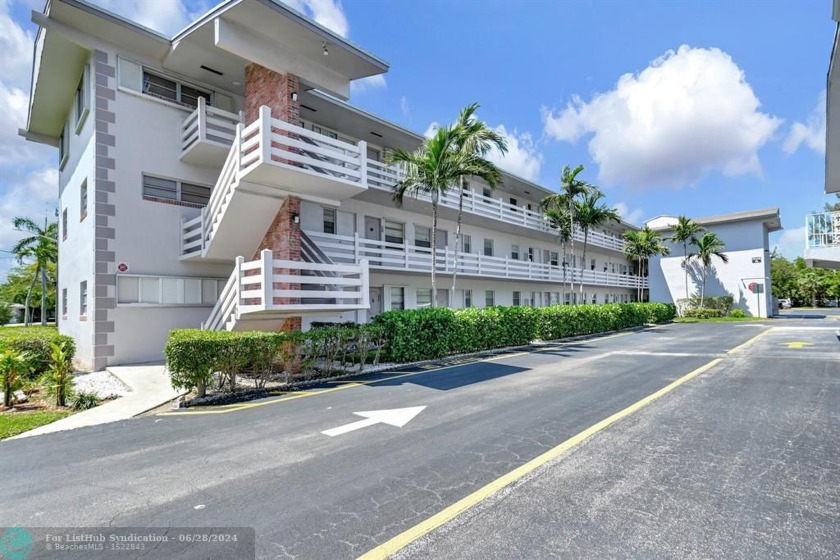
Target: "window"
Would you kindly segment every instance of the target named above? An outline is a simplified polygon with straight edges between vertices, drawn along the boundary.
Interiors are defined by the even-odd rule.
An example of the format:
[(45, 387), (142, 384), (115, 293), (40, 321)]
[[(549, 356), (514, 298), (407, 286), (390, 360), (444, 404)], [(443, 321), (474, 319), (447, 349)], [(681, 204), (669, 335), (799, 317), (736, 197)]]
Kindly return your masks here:
[(389, 243), (402, 244), (404, 243), (404, 223), (395, 222), (390, 220), (384, 220), (384, 229), (385, 241)]
[(428, 227), (415, 225), (415, 246), (420, 247), (431, 248), (431, 229)]
[(66, 124), (60, 135), (59, 140), (59, 169), (63, 170), (69, 156), (69, 139), (67, 133), (67, 129)]
[(484, 250), (483, 255), (492, 257), (494, 252), (494, 241), (491, 239), (484, 239)]
[(119, 274), (117, 278), (117, 305), (174, 306), (211, 306), (215, 304), (227, 280), (211, 278), (177, 277), (132, 275)]
[(534, 248), (530, 247), (528, 249), (528, 253), (527, 260), (530, 262), (534, 262)]
[(463, 253), (470, 254), (471, 252), (471, 236), (463, 233), (462, 238), (462, 245), (461, 249)]
[(491, 307), (495, 305), (494, 300), (495, 302), (495, 295), (493, 290), (486, 290), (485, 293), (485, 306), (487, 307)]
[(492, 190), (488, 188), (484, 188), (483, 191), (483, 196), (487, 198), (491, 198), (492, 196)]
[(197, 107), (198, 103), (198, 98), (204, 98), (209, 105), (212, 97), (210, 93), (182, 83), (150, 72), (144, 69), (142, 83), (142, 93), (165, 100), (191, 107)]
[(592, 305), (597, 304), (597, 294), (595, 293), (593, 293), (591, 303), (594, 304)]
[(67, 239), (67, 228), (68, 220), (67, 209), (65, 208), (62, 212), (62, 222), (61, 226), (62, 234), (62, 239), (65, 240)]
[(87, 312), (87, 281), (82, 281), (80, 284), (80, 316), (86, 316)]
[(509, 202), (511, 206), (518, 207), (518, 202), (516, 198), (511, 197), (510, 199), (509, 197)]
[(511, 259), (514, 260), (519, 260), (519, 253), (520, 249), (518, 244), (512, 244), (511, 249)]
[(330, 234), (336, 234), (336, 210), (329, 208), (323, 208), (323, 233)]
[(432, 295), (432, 290), (429, 288), (419, 288), (416, 292), (416, 308), (422, 308), (431, 307)]
[(512, 302), (512, 306), (517, 306), (521, 305), (521, 292), (519, 291), (513, 291)]
[(596, 259), (592, 258), (594, 259), (591, 259), (591, 270), (595, 270), (596, 266)]
[(89, 66), (85, 65), (80, 81), (76, 90), (74, 102), (75, 106), (75, 130), (78, 135), (89, 112), (90, 103), (89, 94)]
[(404, 301), (404, 288), (400, 287), (392, 287), (390, 290), (390, 300), (391, 310), (405, 310)]
[(464, 290), (464, 308), (468, 308), (472, 307), (472, 290), (468, 289)]
[(206, 206), (209, 201), (212, 188), (210, 187), (156, 177), (144, 174), (142, 192), (144, 199), (163, 199), (183, 202), (200, 206)]
[(67, 314), (68, 301), (67, 288), (63, 288), (62, 291), (61, 307), (61, 311), (62, 315), (66, 316)]
[(559, 266), (559, 252), (553, 251), (551, 252), (550, 253), (550, 264), (555, 267)]
[(87, 179), (84, 179), (81, 185), (80, 190), (80, 221), (83, 221), (87, 215), (88, 193), (88, 184)]

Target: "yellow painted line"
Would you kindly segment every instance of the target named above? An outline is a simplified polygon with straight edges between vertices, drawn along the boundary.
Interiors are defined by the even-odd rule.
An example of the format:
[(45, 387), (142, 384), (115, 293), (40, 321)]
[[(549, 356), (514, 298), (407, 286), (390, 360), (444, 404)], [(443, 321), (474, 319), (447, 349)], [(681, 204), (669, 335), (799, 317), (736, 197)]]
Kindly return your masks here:
[(720, 363), (723, 358), (716, 358), (639, 401), (588, 428), (541, 455), (504, 475), (444, 509), (431, 517), (362, 555), (357, 560), (366, 560), (385, 559), (488, 498), (565, 453), (599, 432), (635, 412)]
[(813, 343), (800, 341), (794, 341), (792, 342), (780, 343), (781, 346), (785, 346), (790, 349), (800, 349), (813, 346)]
[(742, 344), (731, 349), (726, 354), (733, 354), (738, 352), (746, 348), (754, 343), (761, 338), (765, 336), (775, 329), (771, 327), (752, 338)]

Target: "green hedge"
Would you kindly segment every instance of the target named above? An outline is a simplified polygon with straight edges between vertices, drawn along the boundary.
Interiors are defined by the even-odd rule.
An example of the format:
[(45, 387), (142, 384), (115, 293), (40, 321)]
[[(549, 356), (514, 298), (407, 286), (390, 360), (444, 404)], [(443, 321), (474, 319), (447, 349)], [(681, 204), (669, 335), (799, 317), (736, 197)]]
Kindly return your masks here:
[(566, 337), (606, 332), (646, 324), (672, 320), (677, 313), (674, 305), (656, 303), (633, 303), (627, 304), (556, 306), (538, 308), (522, 307), (501, 307), (461, 309), (455, 310), (445, 308), (393, 311), (380, 314), (374, 320), (374, 324), (383, 327), (386, 334), (386, 353), (388, 361), (409, 362), (439, 358), (452, 354), (480, 351), (509, 346), (525, 345), (536, 339), (552, 340)]
[(687, 318), (693, 318), (706, 319), (723, 317), (727, 314), (723, 310), (710, 308), (699, 308), (695, 309), (685, 309), (682, 315)]
[(721, 311), (723, 317), (730, 312), (734, 304), (734, 298), (730, 295), (725, 296), (708, 296), (704, 298), (701, 303), (701, 297), (695, 296), (688, 298), (683, 298), (678, 300), (678, 304), (685, 310), (696, 309), (711, 309)]
[(9, 348), (21, 352), (25, 352), (29, 357), (29, 363), (32, 369), (27, 376), (28, 379), (34, 379), (46, 372), (52, 363), (51, 356), (52, 350), (49, 343), (64, 344), (72, 360), (75, 354), (75, 342), (71, 337), (59, 334), (55, 327), (37, 327), (3, 327), (0, 331), (0, 351)]

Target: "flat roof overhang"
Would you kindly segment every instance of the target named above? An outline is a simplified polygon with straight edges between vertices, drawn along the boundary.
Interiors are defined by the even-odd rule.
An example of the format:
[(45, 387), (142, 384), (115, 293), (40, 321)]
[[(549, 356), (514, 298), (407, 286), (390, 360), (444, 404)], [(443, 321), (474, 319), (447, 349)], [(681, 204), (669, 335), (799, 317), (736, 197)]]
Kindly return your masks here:
[(826, 127), (825, 194), (840, 192), (840, 72), (836, 58), (840, 49), (840, 25), (838, 25), (835, 35), (828, 74), (827, 85)]

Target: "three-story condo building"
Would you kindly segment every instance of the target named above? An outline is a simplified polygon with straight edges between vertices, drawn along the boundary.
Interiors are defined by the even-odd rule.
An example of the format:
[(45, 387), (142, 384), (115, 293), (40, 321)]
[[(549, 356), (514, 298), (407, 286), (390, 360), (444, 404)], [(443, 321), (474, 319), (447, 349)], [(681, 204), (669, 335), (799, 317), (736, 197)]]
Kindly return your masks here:
[[(348, 105), (351, 81), (387, 72), (389, 65), (275, 0), (228, 0), (173, 37), (165, 37), (79, 0), (49, 0), (43, 13), (33, 11), (32, 20), (40, 26), (36, 39), (30, 110), (24, 137), (57, 147), (60, 173), (59, 327), (77, 340), (79, 360), (91, 367), (159, 359), (169, 329), (189, 327), (268, 330), (306, 328), (312, 320), (366, 320), (382, 311), (433, 305), (429, 271), (434, 258), (439, 272), (437, 304), (452, 307), (624, 302), (634, 299), (639, 280), (622, 252), (622, 234), (629, 224), (613, 224), (590, 232), (585, 263), (581, 257), (582, 233), (577, 231), (577, 259), (564, 258), (554, 230), (541, 214), (538, 204), (551, 190), (505, 173), (503, 187), (492, 191), (478, 180), (470, 181), (464, 193), (463, 233), (456, 262), (454, 243), (459, 194), (451, 191), (442, 197), (437, 244), (431, 238), (430, 200), (418, 197), (395, 206), (390, 193), (402, 170), (386, 163), (390, 150), (415, 150), (423, 137)], [(451, 276), (458, 267), (457, 289), (451, 290)]]

